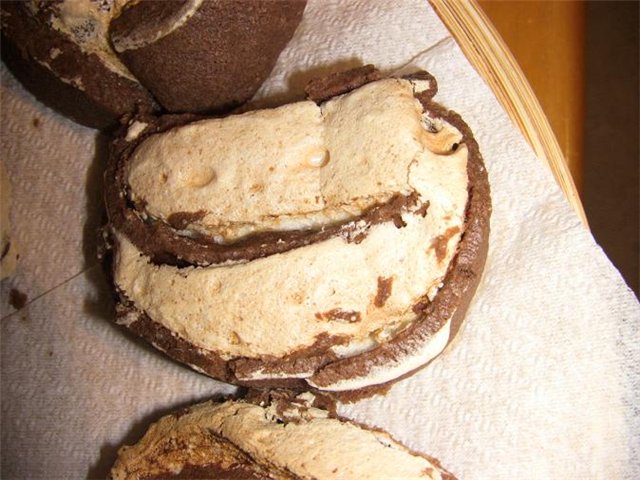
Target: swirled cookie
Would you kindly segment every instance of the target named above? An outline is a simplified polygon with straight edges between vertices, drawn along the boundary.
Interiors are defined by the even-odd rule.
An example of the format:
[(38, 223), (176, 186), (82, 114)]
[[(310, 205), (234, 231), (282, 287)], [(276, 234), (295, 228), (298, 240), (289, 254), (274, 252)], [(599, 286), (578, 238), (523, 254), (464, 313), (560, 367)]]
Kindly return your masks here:
[(425, 72), (410, 77), (381, 79), (371, 66), (313, 81), (308, 88), (310, 100), (224, 118), (162, 117), (136, 118), (115, 143), (106, 179), (109, 241), (113, 248), (113, 279), (118, 297), (119, 322), (177, 360), (211, 376), (234, 384), (346, 392), (387, 384), (427, 364), (443, 350), (457, 332), (480, 277), (485, 260), (491, 208), (488, 181), (478, 146), (461, 117), (433, 102), (436, 81)]
[(308, 393), (293, 397), (282, 392), (274, 392), (270, 395), (248, 400), (230, 400), (220, 403), (208, 402), (193, 406), (162, 418), (151, 427), (137, 444), (121, 448), (116, 462), (111, 472), (111, 480), (166, 479), (178, 478), (271, 479), (363, 479), (384, 478), (456, 480), (436, 460), (426, 455), (410, 450), (383, 431), (366, 427), (335, 416), (324, 409), (314, 406), (314, 396)]

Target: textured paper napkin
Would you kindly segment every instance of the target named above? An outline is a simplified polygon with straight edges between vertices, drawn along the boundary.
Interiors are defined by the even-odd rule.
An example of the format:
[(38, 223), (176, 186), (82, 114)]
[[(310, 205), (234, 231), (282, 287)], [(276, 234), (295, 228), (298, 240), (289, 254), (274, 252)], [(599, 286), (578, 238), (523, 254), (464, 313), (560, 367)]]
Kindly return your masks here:
[[(429, 70), (439, 79), (438, 101), (462, 114), (476, 134), (489, 172), (494, 207), (490, 251), (484, 276), (463, 328), (455, 342), (425, 370), (397, 384), (386, 394), (339, 408), (344, 415), (386, 429), (409, 446), (434, 455), (462, 479), (605, 478), (640, 478), (640, 371), (640, 310), (637, 300), (574, 214), (546, 167), (538, 160), (425, 1), (319, 1), (310, 1), (303, 22), (255, 101), (264, 105), (299, 96), (307, 79), (324, 70), (373, 62), (386, 71), (415, 66)], [(14, 184), (13, 227), (21, 255), (16, 276), (1, 283), (1, 478), (103, 478), (113, 462), (118, 444), (135, 442), (150, 423), (172, 409), (234, 389), (173, 363), (112, 324), (108, 289), (95, 259), (94, 229), (102, 222), (100, 202), (105, 142), (95, 131), (81, 127), (38, 104), (1, 66), (2, 135), (0, 151)], [(27, 294), (28, 304), (17, 312), (7, 304), (12, 288)]]

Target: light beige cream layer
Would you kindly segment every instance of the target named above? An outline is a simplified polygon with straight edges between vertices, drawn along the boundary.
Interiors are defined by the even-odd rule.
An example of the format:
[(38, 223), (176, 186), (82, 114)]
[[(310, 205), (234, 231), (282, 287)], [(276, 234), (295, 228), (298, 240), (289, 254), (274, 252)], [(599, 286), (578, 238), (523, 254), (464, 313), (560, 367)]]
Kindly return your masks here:
[(146, 469), (162, 467), (178, 473), (182, 466), (177, 462), (158, 462), (157, 456), (162, 455), (163, 446), (173, 439), (181, 438), (186, 441), (188, 449), (190, 437), (194, 439), (209, 432), (228, 439), (262, 465), (270, 465), (287, 470), (304, 479), (370, 479), (375, 478), (438, 479), (442, 478), (440, 470), (425, 458), (413, 454), (385, 433), (363, 429), (355, 425), (327, 417), (327, 412), (312, 407), (304, 410), (293, 407), (285, 412), (284, 417), (298, 421), (284, 424), (275, 422), (281, 417), (273, 406), (263, 407), (246, 403), (229, 401), (222, 404), (205, 403), (192, 407), (189, 413), (178, 418), (171, 416), (165, 417), (151, 427), (143, 439), (137, 445), (121, 449), (119, 459), (112, 473), (114, 480), (136, 478), (134, 472), (142, 472)]
[(413, 96), (414, 85), (407, 80), (388, 79), (367, 85), (347, 95), (341, 96), (319, 106), (309, 100), (270, 110), (263, 110), (221, 119), (212, 119), (190, 124), (167, 133), (150, 137), (135, 151), (129, 165), (128, 178), (133, 198), (144, 201), (146, 211), (153, 217), (166, 220), (175, 212), (202, 212), (203, 217), (188, 228), (219, 237), (220, 241), (228, 241), (255, 231), (302, 229), (344, 220), (377, 202), (385, 201), (395, 193), (408, 193), (414, 189), (408, 182), (409, 169), (427, 147), (448, 139), (446, 131), (436, 135), (422, 127), (421, 105)]
[[(97, 55), (106, 66), (113, 71), (133, 81), (137, 81), (123, 63), (118, 58), (111, 47), (109, 40), (109, 26), (112, 19), (118, 16), (124, 7), (130, 3), (136, 3), (140, 0), (114, 0), (110, 2), (103, 2), (92, 0), (63, 0), (56, 7), (57, 14), (52, 16), (50, 20), (51, 26), (68, 37), (74, 42), (88, 55), (93, 54)], [(29, 5), (35, 12), (42, 7), (42, 2), (38, 0), (30, 0)], [(54, 50), (50, 53), (53, 59), (62, 52)]]

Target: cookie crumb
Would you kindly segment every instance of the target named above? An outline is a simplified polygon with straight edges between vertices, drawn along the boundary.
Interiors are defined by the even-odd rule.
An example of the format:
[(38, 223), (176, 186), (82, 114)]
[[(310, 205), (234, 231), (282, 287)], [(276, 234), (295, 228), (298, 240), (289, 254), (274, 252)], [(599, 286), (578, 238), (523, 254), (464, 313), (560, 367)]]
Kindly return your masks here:
[(9, 304), (17, 310), (21, 309), (27, 304), (28, 298), (26, 294), (15, 288), (12, 288), (9, 293)]

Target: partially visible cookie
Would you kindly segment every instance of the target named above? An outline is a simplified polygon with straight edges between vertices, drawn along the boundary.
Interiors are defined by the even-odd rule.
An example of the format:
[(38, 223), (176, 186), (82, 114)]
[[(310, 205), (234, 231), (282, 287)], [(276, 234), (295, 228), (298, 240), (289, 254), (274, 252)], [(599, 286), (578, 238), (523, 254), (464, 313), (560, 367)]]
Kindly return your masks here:
[(441, 467), (438, 461), (424, 454), (410, 450), (383, 431), (357, 424), (331, 414), (326, 410), (313, 406), (314, 398), (311, 394), (302, 394), (296, 397), (281, 391), (262, 397), (249, 400), (230, 400), (222, 403), (208, 402), (193, 406), (162, 418), (151, 427), (136, 445), (121, 448), (111, 474), (113, 480), (192, 478), (293, 479), (441, 479), (454, 480), (454, 476)]
[(165, 0), (161, 1), (117, 0), (23, 0), (0, 2), (0, 13), (2, 40), (2, 59), (22, 83), (43, 103), (82, 124), (96, 128), (114, 127), (123, 115), (160, 110), (171, 112), (214, 112), (227, 111), (251, 98), (270, 73), (281, 51), (292, 37), (302, 17), (307, 0)]
[(3, 162), (0, 159), (0, 280), (10, 276), (14, 273), (16, 267), (18, 254), (15, 242), (12, 237), (10, 221), (11, 197), (11, 186), (9, 177)]
[(2, 1), (0, 5), (0, 17), (2, 28), (2, 58), (16, 76), (40, 101), (82, 124), (96, 128), (102, 128), (115, 124), (120, 117), (129, 112), (153, 109), (154, 101), (149, 93), (113, 53), (108, 40), (108, 26), (112, 18), (117, 15), (128, 0), (119, 0), (104, 2), (91, 0), (63, 1)]
[(306, 0), (251, 1), (235, 0), (175, 0), (167, 1), (143, 0), (127, 6), (119, 17), (111, 23), (110, 34), (114, 49), (122, 61), (151, 92), (163, 107), (170, 112), (207, 112), (228, 110), (250, 99), (271, 71), (281, 51), (289, 41), (301, 19)]

